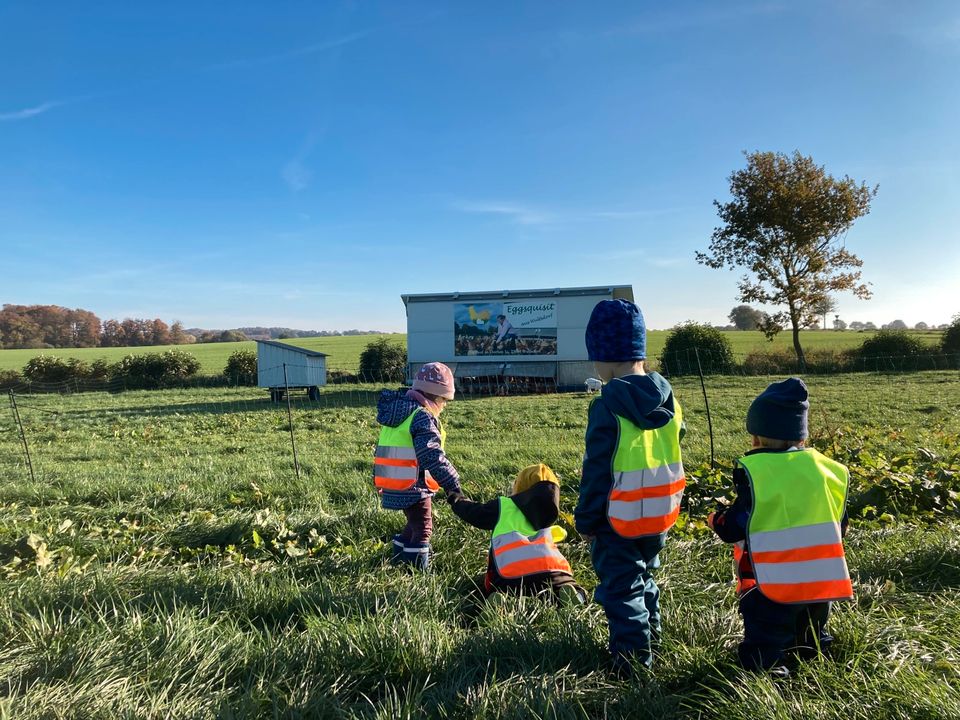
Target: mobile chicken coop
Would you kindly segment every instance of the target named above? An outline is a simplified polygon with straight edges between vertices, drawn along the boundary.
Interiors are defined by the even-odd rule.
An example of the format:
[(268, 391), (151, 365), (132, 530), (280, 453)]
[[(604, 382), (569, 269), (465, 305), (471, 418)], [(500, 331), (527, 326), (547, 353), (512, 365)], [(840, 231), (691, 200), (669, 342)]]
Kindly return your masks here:
[(315, 401), (319, 399), (320, 388), (326, 384), (326, 354), (281, 342), (257, 340), (257, 366), (258, 386), (268, 388), (272, 402), (279, 402), (283, 400), (287, 391), (298, 389), (306, 390), (310, 400)]
[(453, 369), (457, 390), (467, 394), (505, 394), (583, 389), (585, 380), (595, 372), (589, 360), (584, 339), (585, 328), (595, 305), (602, 300), (622, 298), (633, 301), (633, 288), (629, 285), (417, 294), (402, 295), (407, 317), (408, 381), (424, 362), (442, 361)]

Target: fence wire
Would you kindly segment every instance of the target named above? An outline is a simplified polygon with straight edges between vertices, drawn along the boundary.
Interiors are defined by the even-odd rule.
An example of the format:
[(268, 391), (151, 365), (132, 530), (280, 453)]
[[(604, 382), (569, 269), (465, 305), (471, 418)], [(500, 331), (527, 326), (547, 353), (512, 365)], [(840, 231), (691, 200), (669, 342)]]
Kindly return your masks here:
[[(23, 478), (25, 495), (49, 493), (49, 488), (81, 478), (136, 476), (152, 487), (187, 486), (195, 476), (222, 475), (227, 487), (244, 487), (263, 478), (292, 478), (304, 482), (336, 482), (338, 472), (367, 472), (377, 433), (376, 408), (380, 391), (403, 386), (395, 371), (382, 378), (352, 368), (327, 370), (332, 382), (315, 392), (292, 381), (283, 396), (227, 378), (198, 378), (171, 383), (174, 387), (140, 390), (123, 381), (23, 385), (12, 390), (18, 415), (0, 412), (0, 478)], [(527, 462), (551, 460), (572, 475), (578, 470), (590, 392), (555, 393), (555, 382), (515, 384), (510, 377), (457, 378), (461, 392), (443, 416), (453, 451), (469, 457), (492, 474), (508, 475)], [(960, 398), (960, 360), (942, 355), (876, 358), (868, 372), (809, 373), (804, 376), (811, 388), (811, 427), (820, 434), (852, 431), (868, 412), (899, 429), (897, 407), (918, 411), (928, 422), (956, 421)], [(744, 371), (742, 363), (720, 368), (709, 352), (700, 354), (702, 377), (696, 370), (696, 355), (661, 359), (654, 365), (670, 378), (677, 399), (683, 406), (688, 435), (684, 452), (692, 463), (708, 463), (715, 454), (721, 461), (738, 453), (744, 441), (743, 419), (749, 403), (768, 383), (790, 372), (779, 368), (773, 376)], [(476, 450), (478, 436), (490, 438), (495, 452)], [(286, 366), (292, 379), (308, 366)], [(18, 422), (22, 424), (28, 455), (22, 446)], [(902, 387), (907, 378), (911, 389), (906, 395)], [(36, 480), (30, 478), (31, 461)]]

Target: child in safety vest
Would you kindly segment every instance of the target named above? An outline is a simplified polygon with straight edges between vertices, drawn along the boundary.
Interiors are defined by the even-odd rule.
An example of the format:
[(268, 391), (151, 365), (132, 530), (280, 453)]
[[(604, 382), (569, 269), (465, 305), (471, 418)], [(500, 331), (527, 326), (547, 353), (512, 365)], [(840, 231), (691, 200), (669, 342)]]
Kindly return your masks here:
[(430, 560), (430, 538), (432, 534), (432, 497), (441, 486), (448, 493), (461, 491), (458, 472), (444, 453), (445, 434), (439, 416), (448, 402), (454, 398), (455, 390), (452, 372), (445, 364), (435, 362), (423, 365), (417, 373), (411, 389), (396, 391), (385, 390), (380, 393), (377, 410), (377, 421), (382, 425), (374, 458), (374, 480), (384, 508), (404, 511), (407, 521), (403, 530), (392, 538), (392, 561), (427, 570)]
[(515, 478), (510, 497), (502, 496), (484, 503), (475, 502), (458, 493), (448, 493), (447, 497), (453, 511), (462, 520), (475, 527), (492, 532), (486, 573), (474, 581), (477, 594), (484, 599), (495, 592), (513, 592), (530, 595), (550, 591), (558, 598), (568, 597), (581, 604), (586, 598), (586, 592), (575, 583), (569, 564), (556, 546), (566, 537), (566, 530), (554, 524), (559, 518), (559, 481), (551, 468), (541, 463), (525, 467)]
[(808, 435), (808, 389), (798, 377), (770, 384), (750, 405), (745, 426), (752, 439), (752, 449), (737, 461), (733, 477), (736, 489), (736, 501), (708, 515), (707, 522), (723, 542), (733, 543), (740, 611), (744, 625), (744, 637), (738, 648), (739, 663), (747, 669), (769, 671), (778, 676), (788, 676), (787, 655), (808, 658), (827, 648), (833, 639), (825, 630), (832, 600), (852, 598), (852, 587), (841, 541), (847, 527), (846, 504), (848, 473), (844, 466), (803, 445)]
[(628, 675), (634, 662), (650, 668), (653, 658), (651, 646), (659, 637), (661, 622), (659, 591), (653, 577), (666, 534), (677, 518), (685, 481), (679, 443), (684, 433), (681, 410), (669, 383), (657, 373), (645, 373), (646, 333), (641, 310), (632, 302), (618, 299), (601, 301), (594, 308), (585, 333), (586, 348), (604, 386), (589, 408), (579, 500), (575, 513), (576, 530), (591, 542), (591, 558), (599, 580), (594, 596), (603, 607), (609, 623), (609, 646), (615, 674)]

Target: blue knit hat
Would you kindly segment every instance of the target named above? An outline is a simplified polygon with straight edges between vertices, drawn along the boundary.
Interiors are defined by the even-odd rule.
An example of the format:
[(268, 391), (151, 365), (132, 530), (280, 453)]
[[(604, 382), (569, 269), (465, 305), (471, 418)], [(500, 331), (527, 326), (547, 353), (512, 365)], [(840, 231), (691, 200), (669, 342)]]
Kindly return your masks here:
[(808, 436), (808, 411), (809, 407), (807, 387), (801, 379), (794, 377), (778, 382), (772, 383), (752, 402), (747, 413), (746, 424), (747, 432), (753, 435), (788, 441), (793, 440), (805, 440)]
[(585, 340), (589, 359), (593, 361), (608, 362), (617, 362), (646, 359), (646, 332), (644, 320), (640, 310), (634, 303), (621, 299), (600, 301), (594, 308), (585, 332)]

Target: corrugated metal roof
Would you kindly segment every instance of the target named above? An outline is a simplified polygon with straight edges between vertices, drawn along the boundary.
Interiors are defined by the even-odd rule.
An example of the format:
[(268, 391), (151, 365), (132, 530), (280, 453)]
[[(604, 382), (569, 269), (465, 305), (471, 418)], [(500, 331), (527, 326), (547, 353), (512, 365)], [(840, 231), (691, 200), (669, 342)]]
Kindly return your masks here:
[(327, 357), (328, 355), (324, 353), (278, 341), (256, 340), (257, 343), (298, 352), (311, 357)]
[[(602, 286), (515, 290), (483, 291), (455, 292), (423, 294), (405, 294), (401, 295), (404, 304), (420, 302), (432, 302), (458, 300), (469, 301), (477, 301), (487, 299), (519, 299), (539, 297), (555, 297), (586, 296), (604, 294), (633, 297), (632, 285), (609, 285)], [(617, 293), (617, 291), (628, 291), (625, 293)]]

